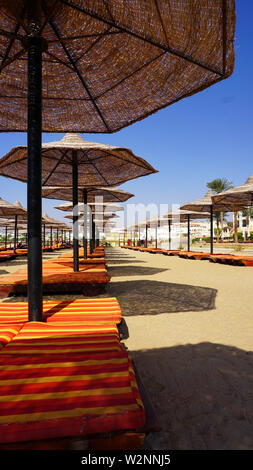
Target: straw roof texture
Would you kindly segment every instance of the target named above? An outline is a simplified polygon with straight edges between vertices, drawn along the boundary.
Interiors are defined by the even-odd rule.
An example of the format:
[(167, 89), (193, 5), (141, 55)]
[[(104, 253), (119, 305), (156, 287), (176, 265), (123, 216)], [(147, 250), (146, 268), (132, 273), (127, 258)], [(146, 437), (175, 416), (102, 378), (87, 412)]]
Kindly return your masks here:
[[(87, 201), (90, 205), (90, 203), (95, 202), (96, 198), (103, 198), (103, 202), (118, 202), (116, 201), (124, 202), (135, 195), (120, 189), (116, 187), (92, 187), (87, 189)], [(67, 186), (61, 187), (55, 186), (57, 187), (42, 187), (42, 197), (50, 199), (54, 199), (72, 201), (72, 186)], [(78, 187), (78, 200), (82, 202), (83, 200), (83, 190), (84, 188)]]
[[(1, 219), (0, 217), (0, 227), (6, 227), (6, 226), (10, 229), (14, 229), (15, 225), (13, 221), (14, 220), (6, 219)], [(21, 222), (17, 221), (17, 224), (18, 228), (26, 228), (26, 225)]]
[[(123, 211), (124, 207), (118, 204), (114, 203), (89, 203), (87, 209), (88, 211), (90, 207), (93, 213), (94, 212), (107, 212), (112, 211), (110, 212), (117, 211)], [(58, 206), (55, 206), (55, 209), (68, 212), (73, 210), (73, 204), (69, 202), (64, 203), (66, 204), (62, 204)], [(83, 212), (84, 210), (84, 204), (79, 203), (78, 206), (78, 211)]]
[[(160, 109), (206, 88), (232, 74), (234, 62), (235, 0), (174, 0), (169, 2), (165, 0), (106, 0), (41, 0), (41, 35), (47, 44), (43, 52), (43, 73), (42, 88), (43, 110), (43, 132), (93, 132), (107, 133), (116, 131)], [(27, 87), (27, 39), (28, 35), (27, 0), (0, 0), (1, 102), (0, 111), (1, 131), (27, 131), (26, 105)]]
[(191, 203), (187, 202), (182, 206), (179, 209), (186, 210), (204, 212), (208, 210), (210, 210), (211, 206), (213, 206), (213, 210), (220, 211), (224, 210), (229, 211), (230, 211), (234, 210), (234, 206), (229, 203), (224, 201), (214, 203), (214, 199), (215, 194), (212, 190), (208, 190), (206, 194), (203, 197), (196, 200), (192, 202)]
[(13, 204), (10, 203), (4, 200), (0, 197), (0, 217), (8, 217), (13, 218), (17, 215), (22, 218), (26, 218), (26, 214), (27, 212), (25, 208), (23, 208), (21, 204), (17, 201)]
[[(75, 151), (78, 165), (78, 185), (87, 188), (94, 186), (114, 186), (122, 183), (128, 180), (158, 172), (147, 161), (133, 154), (132, 150), (122, 147), (118, 147), (86, 141), (79, 134), (67, 133), (61, 140), (42, 144), (42, 186), (57, 186), (64, 187), (70, 183), (72, 175), (73, 151)], [(23, 182), (27, 181), (27, 146), (17, 146), (0, 159), (0, 175), (15, 179)]]
[[(112, 218), (119, 218), (119, 216), (115, 214), (109, 213), (102, 213), (101, 211), (101, 215), (98, 213), (96, 213), (94, 214), (100, 218), (96, 219), (97, 221), (108, 220)], [(81, 222), (83, 221), (84, 217), (84, 213), (79, 212), (78, 217), (78, 221)], [(74, 215), (72, 214), (68, 214), (63, 217), (71, 220), (73, 220)], [(89, 214), (87, 214), (87, 220), (89, 220)]]
[(190, 210), (186, 210), (180, 209), (179, 210), (173, 211), (169, 210), (167, 214), (163, 215), (160, 219), (160, 224), (161, 226), (164, 221), (165, 223), (169, 220), (173, 221), (173, 219), (176, 220), (178, 219), (181, 223), (187, 221), (189, 215), (191, 220), (192, 219), (205, 219), (210, 217), (210, 213), (202, 211), (200, 212)]
[(253, 175), (250, 175), (244, 185), (238, 186), (218, 194), (212, 197), (213, 204), (229, 204), (237, 209), (242, 208), (253, 205)]
[(45, 226), (62, 229), (70, 229), (65, 223), (57, 220), (53, 218), (48, 216), (47, 214), (43, 214), (43, 222), (42, 222)]

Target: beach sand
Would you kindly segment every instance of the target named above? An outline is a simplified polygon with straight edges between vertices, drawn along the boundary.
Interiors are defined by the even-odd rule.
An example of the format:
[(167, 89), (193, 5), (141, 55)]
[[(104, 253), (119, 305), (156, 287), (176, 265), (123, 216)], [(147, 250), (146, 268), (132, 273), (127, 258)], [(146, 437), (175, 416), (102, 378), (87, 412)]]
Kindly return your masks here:
[(143, 253), (125, 249), (107, 249), (108, 268), (112, 278), (106, 294), (118, 296), (130, 336), (125, 342), (149, 394), (162, 425), (162, 432), (151, 434), (147, 439), (147, 443), (151, 449), (159, 450), (164, 449), (253, 449), (253, 268), (229, 266), (202, 261), (188, 260), (156, 254)]
[[(120, 248), (108, 248), (106, 252), (109, 273), (112, 277), (106, 291), (102, 296), (116, 296), (120, 303), (126, 325), (126, 337), (124, 343), (135, 363), (159, 418), (162, 428), (160, 432), (149, 435), (145, 444), (147, 449), (161, 450), (204, 449), (253, 449), (253, 268), (221, 265), (203, 261), (188, 260), (155, 254), (143, 253)], [(11, 263), (0, 265), (0, 274), (15, 268)]]

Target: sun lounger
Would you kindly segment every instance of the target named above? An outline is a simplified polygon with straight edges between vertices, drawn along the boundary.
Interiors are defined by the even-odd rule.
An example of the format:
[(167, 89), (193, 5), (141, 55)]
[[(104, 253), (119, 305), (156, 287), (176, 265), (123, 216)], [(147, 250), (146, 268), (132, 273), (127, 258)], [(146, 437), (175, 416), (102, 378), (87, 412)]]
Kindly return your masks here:
[(161, 250), (161, 254), (168, 256), (177, 256), (180, 252), (180, 250), (163, 250), (165, 249)]
[(183, 251), (179, 252), (178, 256), (182, 258), (188, 259), (201, 260), (205, 260), (209, 259), (210, 255), (209, 253), (200, 252), (188, 251)]
[[(80, 322), (91, 323), (92, 325), (109, 323), (120, 324), (122, 317), (121, 307), (115, 297), (110, 298), (92, 299), (55, 300), (45, 301), (43, 303), (43, 320), (49, 323), (55, 322), (68, 323)], [(5, 302), (0, 304), (0, 324), (4, 325), (13, 324), (22, 324), (28, 321), (28, 302)]]
[(21, 329), (11, 342), (4, 346), (0, 352), (0, 379), (1, 383), (0, 416), (0, 449), (8, 449), (12, 443), (20, 448), (40, 448), (44, 441), (45, 448), (55, 448), (52, 440), (64, 438), (62, 448), (67, 448), (75, 438), (90, 440), (93, 448), (107, 448), (108, 444), (113, 450), (117, 444), (122, 449), (140, 448), (145, 436), (145, 411), (139, 391), (133, 366), (127, 352), (122, 349), (116, 332), (92, 335), (79, 328), (74, 333), (71, 325), (71, 333), (61, 326), (32, 322)]
[[(50, 262), (45, 262), (43, 265), (43, 293), (54, 293), (69, 292), (82, 293), (85, 295), (96, 295), (104, 290), (106, 284), (110, 281), (110, 277), (108, 274), (104, 264), (95, 264), (83, 265), (79, 267), (79, 272), (73, 272), (73, 265), (66, 266)], [(27, 269), (22, 269), (13, 273), (0, 277), (0, 299), (14, 294), (26, 294), (28, 281), (27, 278)]]
[(21, 325), (13, 324), (1, 324), (1, 321), (0, 324), (0, 351), (1, 351), (3, 347), (13, 339), (18, 333), (22, 327), (24, 325), (20, 324)]

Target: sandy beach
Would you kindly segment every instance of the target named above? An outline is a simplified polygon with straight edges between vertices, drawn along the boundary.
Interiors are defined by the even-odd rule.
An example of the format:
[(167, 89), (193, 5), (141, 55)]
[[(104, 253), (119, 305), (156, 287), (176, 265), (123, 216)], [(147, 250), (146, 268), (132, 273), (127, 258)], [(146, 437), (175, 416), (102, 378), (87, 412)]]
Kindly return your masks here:
[(108, 289), (108, 294), (118, 296), (129, 331), (129, 337), (125, 342), (135, 362), (162, 424), (163, 430), (148, 437), (147, 442), (151, 449), (253, 449), (253, 333), (252, 310), (253, 299), (252, 280), (253, 268), (218, 265), (205, 261), (186, 260), (175, 257), (167, 257), (162, 255), (136, 252), (125, 249), (107, 249), (107, 262), (112, 279)]
[[(126, 325), (126, 337), (124, 342), (137, 366), (138, 370), (160, 419), (162, 431), (148, 436), (145, 447), (157, 450), (166, 449), (176, 450), (187, 449), (253, 449), (253, 328), (252, 315), (253, 295), (252, 284), (253, 268), (220, 265), (204, 261), (187, 260), (155, 254), (142, 253), (120, 248), (108, 248), (106, 251), (107, 267), (112, 278), (103, 296), (116, 296), (120, 303)], [(0, 265), (0, 276), (20, 268), (26, 261), (20, 260)], [(56, 255), (47, 253), (46, 259)]]

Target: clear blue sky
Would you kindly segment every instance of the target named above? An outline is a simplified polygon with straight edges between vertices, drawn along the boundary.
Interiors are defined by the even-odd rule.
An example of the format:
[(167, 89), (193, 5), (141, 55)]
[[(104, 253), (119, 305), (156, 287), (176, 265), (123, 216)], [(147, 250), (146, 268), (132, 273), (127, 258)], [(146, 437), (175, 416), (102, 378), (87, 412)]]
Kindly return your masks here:
[[(120, 187), (136, 194), (129, 202), (136, 203), (179, 204), (199, 198), (207, 191), (206, 183), (217, 177), (226, 177), (236, 185), (243, 184), (249, 175), (253, 173), (252, 157), (253, 153), (253, 99), (252, 84), (253, 68), (252, 57), (253, 31), (252, 27), (253, 9), (253, 0), (236, 0), (237, 19), (235, 48), (236, 54), (235, 70), (231, 77), (211, 87), (204, 91), (160, 111), (148, 118), (111, 135), (97, 134), (82, 134), (88, 140), (129, 147), (137, 154), (149, 161), (160, 173), (127, 182)], [(26, 208), (26, 185), (0, 176), (0, 196), (12, 203), (18, 199)], [(8, 152), (14, 145), (26, 144), (26, 133), (1, 133), (0, 137), (1, 141), (1, 156)], [(62, 218), (62, 213), (52, 208), (59, 202), (43, 199), (43, 211), (54, 217)], [(60, 139), (64, 134), (43, 134), (43, 142)]]

